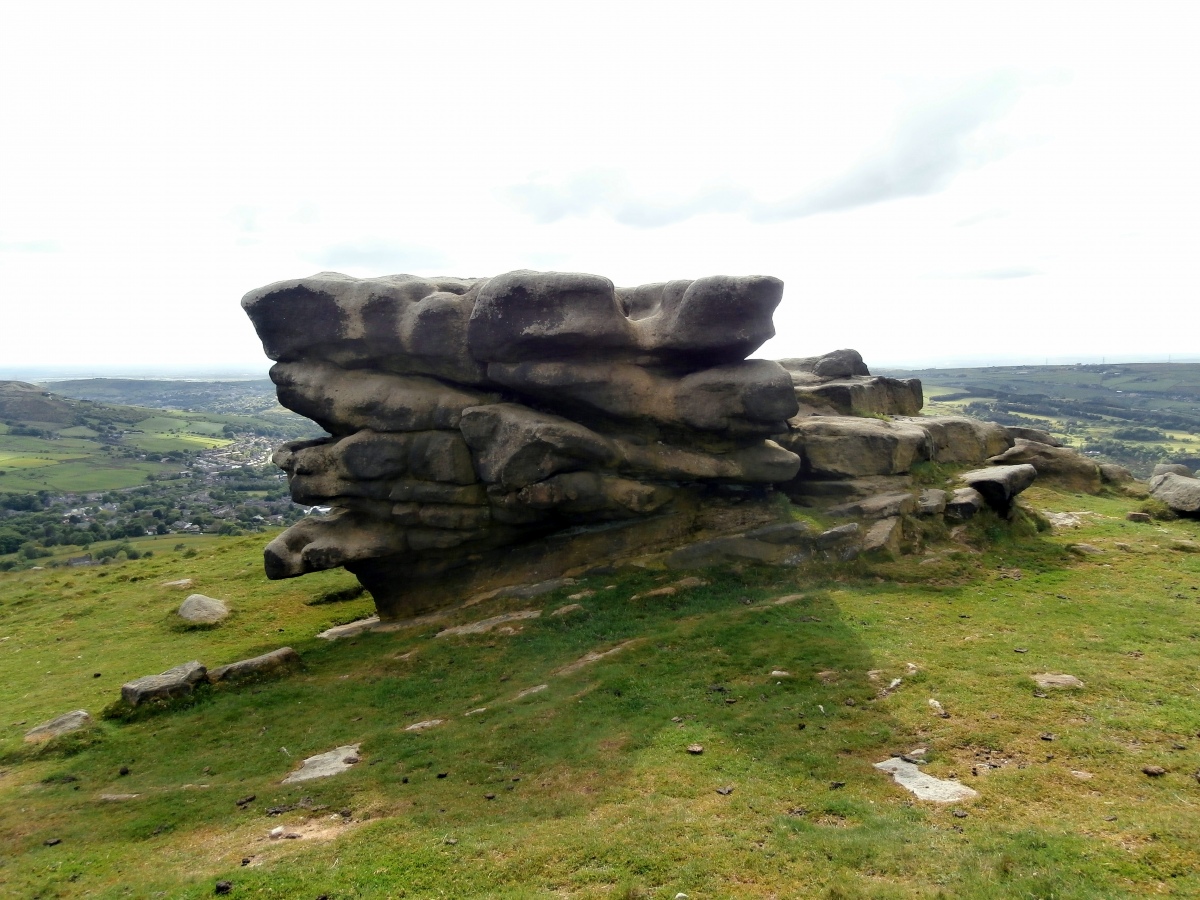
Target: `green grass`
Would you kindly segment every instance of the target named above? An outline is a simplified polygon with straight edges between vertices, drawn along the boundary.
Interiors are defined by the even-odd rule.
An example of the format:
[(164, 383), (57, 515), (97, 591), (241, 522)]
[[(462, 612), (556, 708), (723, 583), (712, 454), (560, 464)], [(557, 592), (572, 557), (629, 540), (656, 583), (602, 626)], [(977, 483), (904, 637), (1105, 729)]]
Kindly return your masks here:
[[(1200, 893), (1197, 672), (1200, 606), (1200, 555), (1171, 550), (1173, 540), (1200, 538), (1195, 520), (1138, 525), (1122, 519), (1136, 500), (1064, 494), (1036, 487), (1025, 494), (1038, 509), (1089, 513), (1068, 533), (1032, 535), (983, 518), (971, 530), (996, 542), (981, 554), (961, 543), (891, 563), (706, 572), (710, 584), (651, 601), (630, 598), (680, 577), (649, 571), (590, 578), (545, 598), (478, 605), (454, 619), (472, 622), (508, 608), (557, 609), (573, 592), (592, 590), (580, 614), (526, 621), (513, 633), (435, 639), (436, 625), (326, 644), (315, 632), (369, 611), (365, 596), (327, 603), (355, 582), (343, 571), (270, 584), (261, 575), (262, 538), (195, 539), (198, 556), (157, 549), (154, 558), (104, 567), (0, 575), (0, 832), (0, 894), (23, 897), (208, 897), (217, 879), (233, 881), (233, 897), (662, 897), (1097, 898)], [(81, 705), (97, 714), (126, 679), (195, 658), (211, 666), (287, 644), (302, 652), (304, 671), (284, 679), (200, 694), (195, 704), (124, 724), (106, 720), (88, 736), (31, 751), (19, 737), (33, 723)], [(871, 764), (919, 745), (930, 749), (929, 773), (959, 779), (980, 791), (979, 799), (948, 808), (915, 801)], [(235, 613), (214, 630), (181, 630), (171, 612), (186, 593), (161, 583), (193, 577), (195, 590), (228, 600)], [(301, 757), (360, 742), (364, 760), (343, 776), (292, 786), (278, 783)], [(1031, 675), (1043, 671), (1074, 673), (1087, 687), (1038, 698)], [(622, 652), (567, 675), (554, 672), (588, 652), (630, 642)], [(300, 840), (267, 840), (276, 825), (305, 835)], [(1066, 548), (1080, 540), (1106, 552), (1080, 557)], [(404, 726), (432, 717), (446, 724), (415, 734)], [(125, 803), (100, 801), (103, 793), (137, 793)], [(1140, 773), (1150, 763), (1169, 770), (1160, 780)], [(929, 698), (939, 699), (951, 718), (932, 716)], [(766, 601), (796, 592), (803, 598), (779, 607)], [(516, 693), (541, 683), (550, 687), (519, 700)], [(304, 802), (277, 817), (265, 810)]]

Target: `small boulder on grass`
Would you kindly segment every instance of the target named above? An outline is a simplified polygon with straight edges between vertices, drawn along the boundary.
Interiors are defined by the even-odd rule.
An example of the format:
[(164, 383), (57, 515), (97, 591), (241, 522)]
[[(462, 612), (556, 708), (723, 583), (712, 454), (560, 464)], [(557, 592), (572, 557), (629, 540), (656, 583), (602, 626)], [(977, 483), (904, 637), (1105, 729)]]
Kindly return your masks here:
[(191, 624), (218, 624), (228, 616), (230, 611), (223, 601), (200, 594), (191, 594), (183, 602), (177, 611), (180, 618)]
[(82, 709), (72, 711), (40, 724), (26, 732), (24, 736), (24, 741), (30, 743), (36, 743), (50, 740), (61, 735), (89, 727), (93, 724), (93, 719), (87, 711)]

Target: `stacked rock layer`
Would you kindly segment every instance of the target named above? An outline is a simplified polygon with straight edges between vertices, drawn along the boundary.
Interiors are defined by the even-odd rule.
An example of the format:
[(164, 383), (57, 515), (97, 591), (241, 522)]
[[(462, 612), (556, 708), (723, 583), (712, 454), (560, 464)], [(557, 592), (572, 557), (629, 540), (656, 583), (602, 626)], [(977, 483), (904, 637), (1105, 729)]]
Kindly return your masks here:
[(419, 586), (457, 569), (483, 570), (508, 558), (516, 547), (536, 556), (546, 537), (571, 533), (581, 558), (594, 557), (598, 546), (617, 553), (677, 538), (692, 527), (703, 491), (791, 481), (801, 469), (801, 457), (770, 438), (786, 433), (799, 408), (792, 375), (776, 362), (745, 358), (774, 334), (772, 315), (782, 296), (783, 282), (771, 277), (715, 277), (622, 288), (594, 275), (519, 271), (488, 279), (393, 277), (360, 280), (333, 273), (273, 284), (248, 293), (242, 302), (275, 366), (270, 370), (281, 404), (319, 423), (331, 437), (288, 444), (275, 453), (296, 502), (333, 507), (329, 516), (311, 517), (287, 530), (265, 549), (267, 574), (276, 579), (344, 565), (371, 591), (383, 615), (394, 616), (436, 604)]

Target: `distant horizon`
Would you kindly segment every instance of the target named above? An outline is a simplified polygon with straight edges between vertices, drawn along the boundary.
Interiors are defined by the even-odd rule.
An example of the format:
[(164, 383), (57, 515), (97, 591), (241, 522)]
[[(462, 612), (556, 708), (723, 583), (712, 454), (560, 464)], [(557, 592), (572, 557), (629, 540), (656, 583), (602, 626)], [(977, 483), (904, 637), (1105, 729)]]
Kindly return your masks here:
[[(43, 384), (48, 382), (83, 380), (95, 378), (141, 380), (196, 381), (247, 381), (269, 379), (268, 371), (273, 362), (265, 359), (260, 363), (203, 368), (144, 365), (121, 366), (80, 364), (69, 366), (60, 365), (0, 367), (0, 380)], [(876, 362), (865, 360), (872, 372), (916, 370), (1037, 366), (1166, 364), (1200, 364), (1200, 356), (1153, 355), (1102, 355), (1094, 357), (923, 357), (906, 361), (891, 359)]]

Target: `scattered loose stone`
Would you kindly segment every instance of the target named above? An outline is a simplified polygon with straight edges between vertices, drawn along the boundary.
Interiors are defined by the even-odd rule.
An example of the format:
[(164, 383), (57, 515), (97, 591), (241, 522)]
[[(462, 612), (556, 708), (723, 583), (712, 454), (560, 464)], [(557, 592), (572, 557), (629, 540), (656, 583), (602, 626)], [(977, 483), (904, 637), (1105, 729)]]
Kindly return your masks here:
[(178, 609), (177, 614), (185, 621), (196, 624), (216, 624), (227, 618), (230, 612), (227, 606), (223, 601), (200, 594), (192, 594), (185, 599)]
[(1151, 777), (1160, 777), (1167, 774), (1167, 770), (1161, 766), (1153, 765), (1149, 765), (1142, 768), (1143, 773)]
[(324, 753), (307, 758), (302, 762), (301, 767), (284, 778), (282, 783), (292, 783), (332, 776), (343, 772), (359, 761), (358, 751), (361, 744), (339, 746)]
[(24, 736), (24, 741), (30, 743), (36, 743), (50, 740), (61, 735), (89, 727), (93, 724), (93, 719), (87, 711), (82, 709), (72, 711), (40, 724), (26, 732)]
[(218, 895), (225, 895), (231, 893), (233, 885), (231, 881), (220, 881), (215, 884), (214, 893)]
[(724, 786), (726, 787), (717, 788), (716, 791), (719, 795), (726, 796), (730, 795), (733, 792), (734, 788), (733, 786)]
[(777, 669), (771, 671), (770, 676), (773, 677), (791, 677), (791, 673), (785, 670)]
[(957, 818), (964, 818), (968, 817), (968, 813), (965, 810), (956, 809), (952, 811), (953, 816)]
[(487, 793), (484, 795), (485, 799), (490, 801), (495, 799), (496, 795), (493, 793)]
[(687, 748), (687, 752), (692, 755), (701, 755), (704, 751), (704, 746), (698, 743), (692, 743)]
[(437, 726), (444, 723), (444, 719), (433, 719), (416, 722), (405, 727), (404, 731), (415, 732), (423, 731)]
[(45, 846), (51, 847), (56, 846), (62, 843), (61, 839), (57, 838), (52, 838), (43, 842)]
[(1150, 514), (1144, 512), (1130, 511), (1125, 516), (1126, 520), (1133, 522), (1144, 523), (1152, 522), (1152, 518)]
[(1067, 689), (1084, 687), (1084, 683), (1074, 676), (1067, 674), (1039, 673), (1032, 676), (1035, 682), (1042, 688)]
[(207, 668), (196, 660), (173, 667), (160, 675), (146, 676), (123, 685), (121, 691), (122, 699), (131, 706), (136, 706), (147, 700), (173, 698), (191, 693), (195, 684), (206, 679)]
[(935, 778), (923, 772), (915, 765), (897, 757), (874, 764), (874, 767), (891, 774), (896, 782), (922, 800), (928, 800), (941, 803), (956, 802), (978, 796), (977, 792), (957, 782)]
[(1014, 652), (1017, 653), (1023, 654), (1028, 652), (1028, 648), (1014, 648)]
[(1051, 742), (1056, 739), (1056, 735), (1052, 733), (1040, 733), (1040, 739), (1044, 741)]
[(928, 701), (928, 705), (935, 714), (942, 718), (950, 718), (949, 713), (945, 711), (944, 707), (936, 699), (930, 698)]
[(458, 635), (483, 634), (498, 626), (512, 621), (516, 621), (540, 618), (542, 611), (530, 609), (505, 613), (480, 621), (463, 625), (451, 627), (441, 631), (435, 636), (444, 637)]

